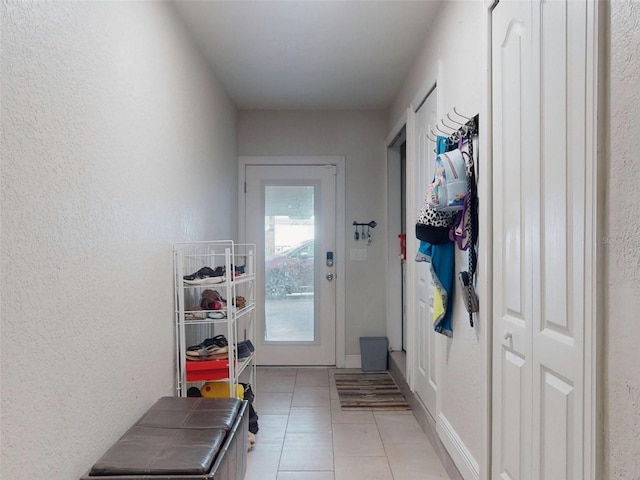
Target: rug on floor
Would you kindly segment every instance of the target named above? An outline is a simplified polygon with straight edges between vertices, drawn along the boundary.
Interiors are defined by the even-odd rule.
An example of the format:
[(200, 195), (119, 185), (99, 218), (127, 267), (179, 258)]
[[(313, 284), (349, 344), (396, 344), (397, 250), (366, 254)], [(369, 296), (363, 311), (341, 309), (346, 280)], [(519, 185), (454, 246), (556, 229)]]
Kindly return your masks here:
[(388, 372), (370, 373), (364, 372), (360, 373), (335, 373), (335, 381), (342, 410), (410, 410), (410, 407), (391, 376)]

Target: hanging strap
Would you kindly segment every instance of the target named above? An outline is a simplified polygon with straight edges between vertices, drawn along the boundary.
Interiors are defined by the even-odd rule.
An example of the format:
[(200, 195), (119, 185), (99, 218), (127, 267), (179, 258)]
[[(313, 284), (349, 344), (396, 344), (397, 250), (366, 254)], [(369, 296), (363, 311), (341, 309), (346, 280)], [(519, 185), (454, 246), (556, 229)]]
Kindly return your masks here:
[[(477, 188), (475, 174), (473, 146), (473, 140), (471, 136), (468, 143), (469, 145), (469, 176), (467, 184), (467, 191), (469, 214), (469, 237), (468, 268), (469, 280), (473, 286), (475, 279), (475, 275), (477, 264), (477, 254), (476, 249), (478, 233), (478, 209)], [(469, 295), (467, 298), (470, 326), (474, 327), (473, 315), (471, 305), (471, 298)]]
[(459, 249), (463, 251), (468, 249), (470, 245), (470, 236), (467, 219), (469, 214), (469, 199), (468, 195), (465, 195), (463, 206), (463, 209), (457, 213), (454, 223), (449, 232), (449, 239), (455, 243)]

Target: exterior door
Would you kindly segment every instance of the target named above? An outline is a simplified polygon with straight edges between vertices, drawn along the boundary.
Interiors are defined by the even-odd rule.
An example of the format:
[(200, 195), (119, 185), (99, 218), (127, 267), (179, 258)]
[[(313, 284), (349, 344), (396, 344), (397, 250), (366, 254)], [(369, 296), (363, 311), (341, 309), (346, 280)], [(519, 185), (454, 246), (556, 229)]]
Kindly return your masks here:
[(585, 307), (587, 303), (585, 266), (588, 255), (585, 247), (592, 235), (587, 226), (587, 141), (588, 66), (588, 0), (560, 0), (541, 2), (521, 2), (501, 1), (494, 10), (492, 18), (493, 144), (494, 266), (493, 479), (584, 479), (586, 471), (589, 430), (585, 430), (585, 398)]
[[(437, 384), (436, 379), (436, 335), (433, 324), (433, 307), (434, 285), (429, 264), (425, 262), (417, 262), (416, 267), (415, 297), (417, 302), (417, 362), (415, 387), (417, 394), (434, 419), (436, 415)], [(415, 149), (417, 164), (417, 184), (416, 211), (420, 211), (427, 189), (427, 185), (432, 179), (433, 175), (435, 152), (435, 144), (427, 136), (431, 136), (430, 130), (435, 128), (436, 118), (436, 89), (434, 88), (429, 94), (424, 102), (415, 114)]]
[(246, 237), (257, 244), (258, 257), (257, 266), (258, 284), (264, 286), (256, 291), (257, 332), (259, 347), (256, 352), (257, 363), (261, 365), (336, 365), (335, 266), (333, 262), (336, 242), (335, 238), (336, 170), (335, 165), (303, 166), (246, 165)]

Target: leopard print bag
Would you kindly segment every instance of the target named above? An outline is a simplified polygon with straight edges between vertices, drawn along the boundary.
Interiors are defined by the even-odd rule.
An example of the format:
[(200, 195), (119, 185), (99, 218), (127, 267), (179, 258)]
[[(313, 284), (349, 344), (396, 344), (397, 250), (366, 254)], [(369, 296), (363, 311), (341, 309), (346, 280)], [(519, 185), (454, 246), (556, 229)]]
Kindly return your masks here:
[(416, 224), (416, 236), (419, 240), (427, 242), (434, 245), (443, 244), (449, 241), (449, 230), (453, 223), (455, 212), (449, 212), (437, 211), (430, 207), (429, 203), (426, 197), (418, 217)]

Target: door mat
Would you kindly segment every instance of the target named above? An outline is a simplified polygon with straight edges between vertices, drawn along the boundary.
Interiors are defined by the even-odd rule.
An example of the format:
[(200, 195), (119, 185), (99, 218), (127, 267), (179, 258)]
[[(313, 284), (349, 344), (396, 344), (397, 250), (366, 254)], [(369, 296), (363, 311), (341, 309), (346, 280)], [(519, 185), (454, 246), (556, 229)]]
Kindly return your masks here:
[(342, 410), (410, 410), (410, 407), (391, 376), (387, 371), (380, 373), (335, 373), (335, 381)]

